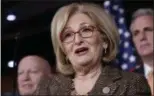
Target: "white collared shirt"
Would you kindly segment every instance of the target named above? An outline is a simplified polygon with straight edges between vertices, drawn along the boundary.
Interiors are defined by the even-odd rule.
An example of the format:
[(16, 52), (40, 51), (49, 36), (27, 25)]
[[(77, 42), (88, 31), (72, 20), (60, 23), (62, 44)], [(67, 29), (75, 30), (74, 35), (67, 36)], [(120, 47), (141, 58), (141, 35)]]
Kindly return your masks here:
[(149, 72), (153, 71), (153, 67), (151, 67), (147, 64), (144, 64), (144, 75), (147, 79), (147, 77), (149, 73)]

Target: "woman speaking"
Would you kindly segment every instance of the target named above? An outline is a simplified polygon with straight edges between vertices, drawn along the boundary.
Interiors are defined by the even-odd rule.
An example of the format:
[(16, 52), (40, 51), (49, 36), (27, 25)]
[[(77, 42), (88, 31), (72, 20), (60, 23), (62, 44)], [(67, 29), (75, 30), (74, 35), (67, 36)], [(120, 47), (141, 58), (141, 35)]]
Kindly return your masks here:
[(102, 95), (104, 96), (109, 95), (120, 96), (120, 95), (124, 96), (131, 95), (131, 96), (150, 95), (150, 90), (147, 82), (145, 78), (136, 74), (132, 73), (126, 72), (121, 71), (113, 67), (111, 61), (115, 59), (119, 42), (119, 37), (116, 26), (112, 19), (110, 15), (105, 12), (100, 6), (94, 4), (88, 3), (72, 3), (61, 8), (57, 11), (52, 21), (51, 28), (51, 36), (55, 54), (56, 54), (57, 65), (57, 69), (62, 75), (55, 75), (52, 79), (48, 78), (42, 80), (38, 88), (34, 94), (35, 95), (86, 95), (84, 96), (91, 95)]

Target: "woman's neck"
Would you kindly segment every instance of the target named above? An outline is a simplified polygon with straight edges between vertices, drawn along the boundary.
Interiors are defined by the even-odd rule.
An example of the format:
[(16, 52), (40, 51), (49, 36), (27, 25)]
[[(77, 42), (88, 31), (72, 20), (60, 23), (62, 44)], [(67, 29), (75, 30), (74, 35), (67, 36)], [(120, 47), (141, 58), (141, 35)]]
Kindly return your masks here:
[(90, 79), (91, 79), (98, 76), (101, 72), (102, 68), (101, 64), (99, 64), (89, 67), (82, 69), (84, 70), (76, 71), (75, 79), (85, 80)]

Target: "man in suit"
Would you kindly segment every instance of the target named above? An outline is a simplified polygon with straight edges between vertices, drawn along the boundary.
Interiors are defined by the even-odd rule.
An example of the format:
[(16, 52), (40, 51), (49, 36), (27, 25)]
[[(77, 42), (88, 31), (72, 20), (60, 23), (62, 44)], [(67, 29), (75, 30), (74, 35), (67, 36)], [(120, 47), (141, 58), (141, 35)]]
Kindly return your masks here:
[(153, 80), (149, 80), (149, 74), (152, 73), (153, 69), (153, 61), (154, 57), (153, 44), (154, 43), (153, 40), (154, 25), (153, 24), (154, 20), (153, 17), (153, 13), (154, 13), (152, 9), (148, 8), (141, 8), (134, 12), (133, 16), (132, 14), (132, 19), (131, 23), (130, 28), (132, 34), (132, 38), (134, 43), (139, 56), (140, 56), (141, 60), (143, 63), (143, 64), (138, 66), (134, 71), (136, 72), (140, 72), (141, 74), (141, 68), (142, 68), (144, 72), (143, 72), (145, 77), (146, 77), (150, 85), (151, 83), (152, 85)]
[(18, 73), (17, 77), (18, 89), (20, 95), (31, 95), (36, 89), (41, 79), (47, 77), (51, 77), (52, 75), (51, 69), (49, 68), (51, 68), (48, 62), (48, 61), (43, 58), (39, 56), (33, 55), (29, 55), (24, 57), (20, 60), (18, 67)]

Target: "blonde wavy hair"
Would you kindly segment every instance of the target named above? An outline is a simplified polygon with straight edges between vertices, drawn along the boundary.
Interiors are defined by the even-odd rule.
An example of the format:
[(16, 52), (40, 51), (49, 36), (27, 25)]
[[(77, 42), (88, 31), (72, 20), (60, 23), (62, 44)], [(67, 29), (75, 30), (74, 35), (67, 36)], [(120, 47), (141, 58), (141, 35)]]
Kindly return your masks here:
[(61, 73), (65, 75), (72, 75), (74, 72), (73, 68), (71, 64), (67, 62), (67, 59), (65, 54), (63, 50), (62, 41), (61, 43), (60, 35), (68, 21), (70, 17), (74, 14), (78, 13), (82, 13), (88, 16), (96, 25), (100, 32), (101, 34), (102, 32), (103, 40), (105, 40), (107, 42), (108, 46), (107, 51), (105, 55), (103, 55), (102, 59), (104, 62), (108, 62), (112, 60), (116, 57), (118, 45), (119, 43), (119, 35), (117, 29), (117, 28), (113, 19), (106, 11), (99, 6), (95, 4), (91, 3), (73, 3), (71, 4), (70, 4), (60, 8), (56, 13), (53, 18), (51, 25), (51, 34), (52, 42), (54, 50), (56, 56), (57, 66), (57, 70)]

